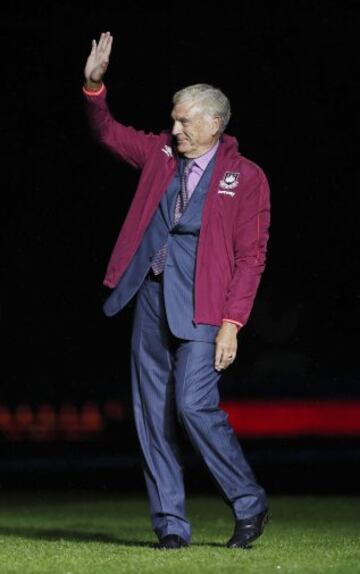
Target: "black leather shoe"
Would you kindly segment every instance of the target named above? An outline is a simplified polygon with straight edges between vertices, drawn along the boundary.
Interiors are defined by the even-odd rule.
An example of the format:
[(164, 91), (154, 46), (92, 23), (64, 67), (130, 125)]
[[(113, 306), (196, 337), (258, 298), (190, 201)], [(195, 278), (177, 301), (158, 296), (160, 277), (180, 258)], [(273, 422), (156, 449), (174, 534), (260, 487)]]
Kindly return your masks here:
[(188, 546), (188, 543), (182, 538), (178, 535), (174, 534), (169, 534), (160, 539), (158, 544), (155, 545), (155, 548), (160, 549), (177, 549)]
[(266, 510), (254, 516), (236, 521), (233, 535), (227, 543), (226, 547), (233, 548), (245, 548), (249, 546), (251, 542), (257, 539), (262, 533), (266, 524), (269, 520), (269, 516), (268, 509), (264, 509)]

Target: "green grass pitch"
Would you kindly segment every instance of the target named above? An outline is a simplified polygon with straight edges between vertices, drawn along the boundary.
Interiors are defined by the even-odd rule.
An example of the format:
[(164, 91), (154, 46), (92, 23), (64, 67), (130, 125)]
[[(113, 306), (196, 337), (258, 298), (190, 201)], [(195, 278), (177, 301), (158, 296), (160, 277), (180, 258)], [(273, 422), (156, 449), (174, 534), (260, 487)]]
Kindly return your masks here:
[(324, 573), (353, 574), (360, 573), (360, 498), (350, 497), (270, 497), (271, 521), (264, 533), (248, 550), (228, 549), (223, 546), (233, 531), (232, 513), (220, 497), (189, 497), (187, 507), (193, 528), (192, 547), (174, 551), (160, 551), (152, 548), (155, 538), (150, 525), (146, 498), (116, 494), (92, 493), (4, 493), (0, 494), (0, 574), (55, 574), (186, 573), (204, 573), (279, 574), (296, 573), (303, 574)]

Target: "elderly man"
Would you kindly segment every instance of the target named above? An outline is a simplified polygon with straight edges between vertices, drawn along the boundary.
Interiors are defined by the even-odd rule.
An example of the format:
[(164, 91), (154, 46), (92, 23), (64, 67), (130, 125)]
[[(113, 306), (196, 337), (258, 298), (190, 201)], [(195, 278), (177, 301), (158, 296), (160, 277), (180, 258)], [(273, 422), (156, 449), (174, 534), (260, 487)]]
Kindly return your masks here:
[(189, 546), (192, 529), (185, 513), (185, 497), (181, 460), (178, 452), (176, 417), (183, 426), (195, 449), (199, 452), (234, 513), (235, 530), (227, 545), (231, 548), (245, 547), (262, 533), (268, 515), (265, 492), (256, 481), (224, 412), (219, 407), (218, 384), (222, 373), (234, 360), (237, 350), (237, 335), (248, 319), (264, 266), (269, 223), (269, 188), (263, 170), (238, 153), (236, 138), (223, 134), (230, 116), (229, 100), (221, 91), (206, 84), (190, 86), (176, 93), (173, 99), (172, 133), (148, 134), (123, 125), (112, 117), (106, 103), (106, 88), (102, 81), (109, 62), (113, 37), (108, 32), (101, 34), (98, 44), (94, 39), (85, 68), (84, 92), (90, 124), (99, 141), (119, 157), (141, 171), (139, 184), (108, 265), (104, 284), (113, 289), (103, 307), (107, 317), (116, 314), (136, 295), (131, 346), (131, 370), (134, 417), (140, 444), (153, 528), (159, 539), (158, 548), (173, 549)]

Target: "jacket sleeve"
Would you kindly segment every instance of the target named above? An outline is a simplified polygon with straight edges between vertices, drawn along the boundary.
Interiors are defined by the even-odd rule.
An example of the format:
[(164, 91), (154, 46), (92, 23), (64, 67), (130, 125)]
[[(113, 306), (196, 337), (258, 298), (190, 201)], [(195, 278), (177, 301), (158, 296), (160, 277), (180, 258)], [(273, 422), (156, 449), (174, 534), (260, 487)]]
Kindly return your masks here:
[(228, 289), (223, 313), (223, 317), (245, 326), (250, 314), (263, 270), (265, 266), (267, 244), (270, 221), (270, 192), (268, 182), (263, 172), (259, 168), (256, 176), (248, 187), (244, 200), (241, 204), (237, 217), (233, 238), (234, 252), (234, 270)]
[(142, 169), (153, 147), (157, 142), (160, 136), (152, 134), (146, 134), (142, 131), (129, 127), (123, 125), (114, 119), (109, 110), (106, 99), (107, 90), (104, 83), (99, 91), (95, 92), (90, 92), (84, 88), (83, 89), (86, 105), (86, 110), (91, 130), (99, 142), (124, 161), (139, 169)]

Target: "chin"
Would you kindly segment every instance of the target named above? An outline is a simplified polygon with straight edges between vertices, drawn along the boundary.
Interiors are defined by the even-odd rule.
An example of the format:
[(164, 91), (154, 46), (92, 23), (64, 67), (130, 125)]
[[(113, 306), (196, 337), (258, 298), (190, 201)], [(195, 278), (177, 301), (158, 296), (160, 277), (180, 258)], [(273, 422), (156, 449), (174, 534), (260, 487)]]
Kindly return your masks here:
[(187, 151), (189, 152), (190, 150), (188, 145), (187, 142), (183, 142), (181, 143), (177, 143), (177, 148), (180, 153), (186, 153)]

